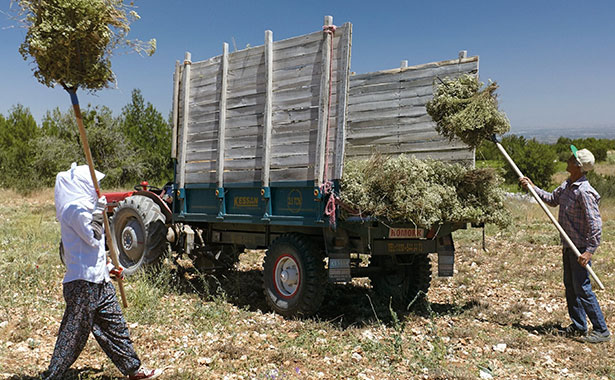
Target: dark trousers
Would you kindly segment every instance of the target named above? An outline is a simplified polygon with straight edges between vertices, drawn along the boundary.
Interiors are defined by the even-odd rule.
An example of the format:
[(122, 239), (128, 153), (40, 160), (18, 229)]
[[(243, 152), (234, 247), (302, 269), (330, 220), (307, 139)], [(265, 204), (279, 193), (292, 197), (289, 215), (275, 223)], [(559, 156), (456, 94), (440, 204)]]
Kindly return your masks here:
[[(563, 265), (564, 281), (568, 311), (570, 318), (577, 329), (586, 331), (588, 329), (587, 318), (591, 321), (594, 330), (601, 333), (609, 331), (597, 299), (592, 289), (588, 271), (578, 263), (577, 257), (570, 248), (563, 249)], [(578, 249), (582, 254), (585, 249)]]
[(109, 282), (98, 284), (81, 280), (77, 280), (64, 284), (63, 291), (66, 307), (59, 331), (50, 365), (43, 378), (47, 380), (56, 379), (61, 379), (63, 375), (77, 359), (85, 346), (91, 331), (98, 343), (111, 360), (124, 375), (133, 374), (140, 366), (140, 361), (134, 350), (126, 323), (117, 300), (114, 286)]

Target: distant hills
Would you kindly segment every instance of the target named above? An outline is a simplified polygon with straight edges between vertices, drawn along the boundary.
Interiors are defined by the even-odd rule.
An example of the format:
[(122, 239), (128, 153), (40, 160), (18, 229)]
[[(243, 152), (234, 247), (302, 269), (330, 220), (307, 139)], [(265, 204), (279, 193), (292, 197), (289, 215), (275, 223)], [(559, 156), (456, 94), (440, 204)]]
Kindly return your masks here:
[(587, 138), (591, 137), (598, 138), (615, 139), (615, 125), (613, 126), (604, 126), (580, 128), (545, 128), (541, 127), (529, 128), (512, 128), (510, 134), (523, 136), (527, 139), (535, 138), (538, 141), (544, 143), (555, 143), (559, 137), (567, 137), (572, 139), (581, 138)]

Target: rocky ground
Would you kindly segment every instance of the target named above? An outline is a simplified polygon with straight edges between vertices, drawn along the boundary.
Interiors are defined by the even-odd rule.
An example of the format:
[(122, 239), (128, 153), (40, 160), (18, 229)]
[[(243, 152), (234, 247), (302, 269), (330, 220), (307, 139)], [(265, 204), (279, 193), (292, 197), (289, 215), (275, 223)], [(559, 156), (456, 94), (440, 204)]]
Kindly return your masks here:
[[(327, 285), (327, 295), (319, 313), (314, 317), (295, 320), (285, 319), (267, 309), (260, 286), (262, 251), (249, 251), (243, 254), (236, 270), (217, 276), (217, 280), (200, 276), (186, 277), (169, 267), (154, 275), (141, 275), (126, 281), (130, 307), (124, 311), (137, 349), (146, 365), (166, 368), (165, 379), (360, 379), (615, 379), (615, 351), (612, 344), (589, 345), (557, 335), (557, 328), (568, 323), (561, 279), (560, 250), (556, 233), (535, 205), (519, 201), (510, 201), (515, 223), (505, 230), (487, 228), (486, 251), (482, 249), (480, 228), (455, 232), (457, 251), (455, 277), (447, 278), (434, 277), (427, 301), (407, 312), (392, 313), (385, 301), (377, 299), (367, 280), (357, 279), (347, 285)], [(51, 355), (64, 306), (61, 294), (62, 268), (57, 257), (58, 226), (54, 219), (52, 192), (24, 198), (4, 191), (0, 205), (0, 318), (0, 379), (32, 379), (45, 369)], [(602, 206), (605, 232), (602, 246), (594, 267), (607, 289), (597, 293), (611, 330), (615, 329), (615, 207), (607, 202)], [(67, 379), (118, 379), (122, 377), (97, 345), (92, 338)]]

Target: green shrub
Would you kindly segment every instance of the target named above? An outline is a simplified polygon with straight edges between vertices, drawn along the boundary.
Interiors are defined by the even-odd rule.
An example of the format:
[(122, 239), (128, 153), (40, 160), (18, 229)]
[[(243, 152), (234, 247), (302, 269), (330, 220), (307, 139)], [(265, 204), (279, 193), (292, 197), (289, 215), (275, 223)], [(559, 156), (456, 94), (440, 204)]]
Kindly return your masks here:
[(560, 137), (556, 142), (555, 147), (559, 160), (564, 162), (571, 156), (570, 146), (571, 144), (580, 149), (588, 149), (593, 153), (597, 162), (607, 161), (608, 151), (615, 149), (615, 140), (605, 139), (597, 139), (592, 137), (580, 139), (572, 139), (564, 137)]
[(9, 187), (21, 190), (27, 190), (36, 187), (38, 183), (38, 178), (33, 168), (33, 159), (35, 152), (35, 144), (33, 144), (39, 134), (39, 130), (35, 121), (28, 108), (18, 104), (11, 109), (6, 119), (0, 115), (0, 186), (5, 187)]
[(492, 141), (488, 140), (483, 140), (479, 146), (477, 147), (475, 156), (477, 161), (479, 160), (496, 161), (503, 161), (503, 158), (498, 148)]
[(594, 172), (595, 171), (591, 171), (586, 175), (593, 188), (600, 194), (602, 198), (611, 198), (615, 197), (615, 176), (606, 175), (602, 175)]
[[(523, 174), (531, 179), (538, 186), (542, 188), (548, 188), (552, 185), (551, 179), (556, 169), (557, 155), (553, 146), (540, 143), (534, 139), (527, 140), (522, 136), (511, 135), (502, 138), (502, 144), (518, 167)], [(505, 179), (507, 183), (514, 184), (518, 184), (518, 176), (510, 166), (511, 165), (505, 165)]]
[(163, 184), (173, 179), (173, 168), (171, 158), (171, 129), (169, 124), (150, 102), (145, 101), (139, 89), (134, 89), (132, 93), (132, 101), (122, 109), (122, 113), (120, 117), (120, 127), (123, 134), (133, 148), (139, 155), (144, 168), (143, 177), (151, 183)]

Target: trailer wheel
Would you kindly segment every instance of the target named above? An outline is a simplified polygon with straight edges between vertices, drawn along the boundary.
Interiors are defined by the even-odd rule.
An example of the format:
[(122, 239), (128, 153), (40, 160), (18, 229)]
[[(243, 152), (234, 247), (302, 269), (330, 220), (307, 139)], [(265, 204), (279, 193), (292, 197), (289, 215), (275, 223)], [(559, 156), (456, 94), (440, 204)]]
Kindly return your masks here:
[(286, 317), (307, 316), (314, 314), (320, 306), (324, 298), (324, 286), (326, 282), (326, 275), (323, 257), (307, 237), (299, 234), (285, 234), (276, 239), (270, 246), (264, 259), (263, 282), (264, 292), (267, 302), (274, 311)]
[(160, 208), (153, 200), (139, 195), (129, 197), (119, 203), (113, 215), (111, 226), (114, 239), (114, 245), (118, 254), (119, 261), (124, 270), (124, 275), (131, 275), (146, 266), (154, 263), (169, 251), (166, 236), (165, 215), (161, 212)]
[(431, 280), (431, 267), (430, 258), (425, 254), (417, 255), (397, 256), (398, 265), (394, 265), (390, 256), (378, 256), (372, 257), (373, 265), (382, 268), (378, 273), (370, 276), (371, 281), (374, 291), (381, 297), (391, 301), (392, 306), (398, 310), (406, 310), (412, 301), (415, 304), (427, 295)]

